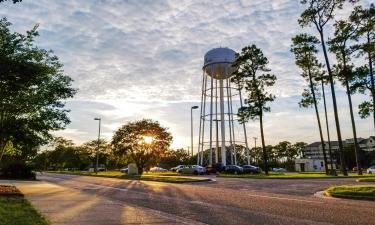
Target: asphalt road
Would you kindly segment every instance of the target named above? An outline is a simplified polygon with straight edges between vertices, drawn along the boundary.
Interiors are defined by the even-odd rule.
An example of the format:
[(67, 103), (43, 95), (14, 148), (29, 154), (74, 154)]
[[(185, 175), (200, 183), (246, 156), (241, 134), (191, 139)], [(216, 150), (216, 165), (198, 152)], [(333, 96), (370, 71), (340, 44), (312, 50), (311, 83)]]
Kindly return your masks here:
[(244, 224), (275, 224), (302, 225), (306, 224), (317, 225), (322, 224), (375, 225), (375, 201), (366, 201), (320, 198), (313, 196), (315, 192), (323, 190), (331, 185), (342, 184), (355, 184), (355, 179), (325, 179), (303, 180), (265, 180), (255, 179), (215, 178), (216, 182), (183, 184), (175, 184), (155, 182), (131, 181), (116, 179), (45, 173), (38, 176), (38, 179), (68, 188), (75, 189), (90, 195), (103, 197), (141, 208), (173, 217), (186, 219), (189, 224), (216, 224), (220, 225), (229, 224), (239, 225)]

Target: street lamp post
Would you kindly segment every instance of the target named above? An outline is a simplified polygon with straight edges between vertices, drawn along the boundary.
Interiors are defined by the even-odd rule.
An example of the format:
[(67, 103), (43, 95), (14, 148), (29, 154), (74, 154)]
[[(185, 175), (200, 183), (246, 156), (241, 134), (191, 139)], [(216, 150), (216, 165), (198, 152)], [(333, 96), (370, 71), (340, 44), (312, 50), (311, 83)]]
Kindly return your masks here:
[(193, 109), (197, 109), (200, 107), (196, 106), (192, 106), (191, 109), (191, 151), (193, 157)]
[(96, 155), (96, 159), (95, 172), (97, 175), (98, 170), (99, 158), (99, 154), (100, 142), (100, 138), (101, 122), (101, 118), (94, 118), (94, 120), (98, 120), (99, 122), (98, 138), (97, 148)]

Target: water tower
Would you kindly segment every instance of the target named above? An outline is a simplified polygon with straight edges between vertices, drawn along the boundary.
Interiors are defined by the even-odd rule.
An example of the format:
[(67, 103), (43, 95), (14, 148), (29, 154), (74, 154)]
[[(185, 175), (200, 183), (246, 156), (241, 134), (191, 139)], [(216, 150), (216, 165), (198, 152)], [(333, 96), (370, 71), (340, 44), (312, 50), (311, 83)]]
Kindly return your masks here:
[[(221, 162), (223, 165), (227, 165), (228, 163), (237, 165), (238, 161), (237, 159), (238, 155), (235, 147), (240, 145), (245, 147), (246, 156), (247, 160), (247, 164), (250, 164), (250, 159), (245, 124), (239, 124), (236, 116), (238, 108), (242, 106), (242, 101), (241, 90), (236, 87), (229, 81), (233, 70), (231, 66), (235, 59), (235, 51), (228, 48), (216, 48), (207, 52), (204, 57), (201, 104), (199, 132), (199, 139), (197, 164), (202, 165), (210, 165)], [(227, 152), (231, 153), (228, 160)], [(208, 151), (208, 157), (203, 154)]]

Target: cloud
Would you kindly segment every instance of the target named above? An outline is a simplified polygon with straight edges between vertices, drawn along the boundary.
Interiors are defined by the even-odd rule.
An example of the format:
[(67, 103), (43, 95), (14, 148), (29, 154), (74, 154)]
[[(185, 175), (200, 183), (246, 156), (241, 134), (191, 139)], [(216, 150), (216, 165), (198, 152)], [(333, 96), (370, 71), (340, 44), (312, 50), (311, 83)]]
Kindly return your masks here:
[[(37, 0), (39, 1), (24, 1), (19, 4), (1, 3), (0, 14), (7, 17), (14, 24), (11, 28), (22, 33), (36, 24), (40, 24), (40, 36), (37, 41), (38, 46), (49, 49), (53, 49), (65, 66), (65, 72), (75, 80), (74, 84), (79, 90), (79, 94), (66, 106), (72, 110), (70, 114), (72, 122), (63, 134), (73, 136), (78, 143), (96, 138), (96, 123), (91, 119), (96, 116), (103, 116), (103, 128), (105, 137), (110, 138), (114, 130), (127, 121), (146, 117), (150, 117), (169, 127), (175, 138), (174, 146), (186, 146), (189, 142), (190, 105), (199, 104), (201, 91), (201, 69), (205, 52), (214, 47), (227, 46), (239, 52), (243, 46), (254, 43), (264, 50), (264, 54), (269, 58), (271, 71), (278, 76), (278, 80), (273, 92), (279, 97), (273, 105), (273, 113), (268, 114), (266, 121), (267, 137), (270, 142), (276, 142), (284, 139), (313, 141), (318, 139), (313, 111), (305, 111), (298, 108), (297, 103), (305, 83), (299, 76), (300, 70), (295, 66), (293, 56), (290, 52), (290, 38), (301, 31), (296, 20), (304, 8), (294, 0), (267, 1), (259, 0), (218, 1), (148, 0), (113, 1), (107, 0), (79, 1), (70, 0), (60, 1)], [(362, 136), (367, 136), (370, 132), (369, 120), (358, 120)], [(350, 124), (346, 114), (342, 114), (343, 133), (349, 137)], [(346, 105), (345, 93), (341, 92), (339, 96), (340, 110), (345, 113)], [(249, 123), (250, 135), (257, 135), (257, 123)], [(339, 16), (343, 16), (349, 12), (348, 6)], [(356, 97), (357, 103), (364, 97)], [(315, 31), (307, 29), (310, 33)], [(365, 1), (367, 5), (371, 2)]]

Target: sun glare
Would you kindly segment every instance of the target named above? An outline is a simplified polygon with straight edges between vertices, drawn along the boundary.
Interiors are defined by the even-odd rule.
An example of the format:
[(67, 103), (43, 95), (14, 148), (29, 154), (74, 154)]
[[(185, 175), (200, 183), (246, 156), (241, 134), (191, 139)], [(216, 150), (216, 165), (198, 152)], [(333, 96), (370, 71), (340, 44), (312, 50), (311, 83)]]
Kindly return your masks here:
[(149, 136), (144, 136), (143, 138), (145, 143), (147, 144), (151, 144), (153, 141), (153, 137)]

